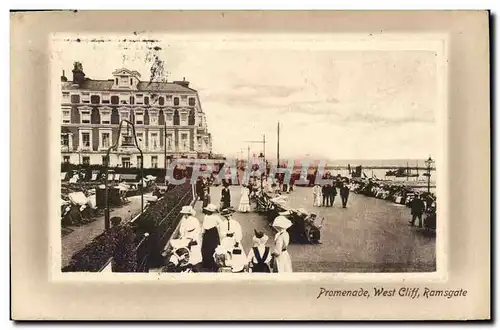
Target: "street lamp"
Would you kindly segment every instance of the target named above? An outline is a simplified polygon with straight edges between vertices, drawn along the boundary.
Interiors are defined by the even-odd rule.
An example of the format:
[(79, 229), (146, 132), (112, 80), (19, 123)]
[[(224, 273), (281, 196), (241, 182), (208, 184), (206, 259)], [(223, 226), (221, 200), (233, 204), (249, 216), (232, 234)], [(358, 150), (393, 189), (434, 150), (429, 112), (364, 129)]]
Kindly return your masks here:
[[(127, 135), (122, 136), (122, 142), (121, 147), (136, 147), (140, 154), (141, 163), (140, 164), (140, 169), (141, 183), (140, 187), (141, 197), (141, 214), (144, 210), (144, 200), (143, 187), (144, 183), (143, 162), (144, 164), (143, 153), (138, 142), (135, 129), (135, 125), (131, 122), (127, 120), (121, 120), (119, 126), (116, 142), (111, 146), (107, 150), (105, 161), (105, 201), (106, 205), (105, 212), (105, 228), (107, 231), (110, 227), (109, 195), (108, 180), (108, 176), (109, 158), (111, 150), (117, 149), (120, 139), (123, 122), (127, 125)], [(132, 134), (130, 134), (130, 126), (132, 129)]]
[(429, 155), (429, 157), (425, 162), (425, 163), (427, 166), (427, 174), (426, 172), (427, 180), (427, 190), (429, 194), (430, 192), (430, 184), (431, 170), (433, 163), (434, 165), (434, 161)]
[(167, 167), (167, 126), (165, 121), (164, 124), (164, 160), (165, 176), (164, 181), (166, 185), (167, 179), (167, 172), (168, 174)]

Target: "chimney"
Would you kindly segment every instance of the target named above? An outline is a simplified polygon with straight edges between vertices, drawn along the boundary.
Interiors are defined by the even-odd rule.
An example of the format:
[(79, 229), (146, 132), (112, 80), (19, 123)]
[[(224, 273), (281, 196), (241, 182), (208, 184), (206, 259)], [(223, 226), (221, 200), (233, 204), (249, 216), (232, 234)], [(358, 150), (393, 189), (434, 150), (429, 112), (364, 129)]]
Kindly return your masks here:
[(175, 81), (172, 83), (180, 85), (184, 87), (189, 88), (189, 81), (186, 81), (185, 78), (184, 76), (182, 81)]
[(80, 86), (82, 85), (85, 80), (85, 74), (83, 71), (83, 67), (81, 63), (79, 62), (74, 62), (74, 67), (72, 71), (73, 73), (73, 84), (77, 84)]
[(61, 82), (67, 82), (68, 80), (66, 76), (65, 75), (65, 70), (62, 70)]

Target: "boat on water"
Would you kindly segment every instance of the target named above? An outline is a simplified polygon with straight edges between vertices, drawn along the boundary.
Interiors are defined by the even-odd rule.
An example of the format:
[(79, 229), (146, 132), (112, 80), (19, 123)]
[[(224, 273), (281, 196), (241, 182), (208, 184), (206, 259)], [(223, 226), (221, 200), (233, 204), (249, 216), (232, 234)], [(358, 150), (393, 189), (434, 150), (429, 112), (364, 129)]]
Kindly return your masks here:
[(385, 176), (400, 177), (419, 177), (419, 174), (417, 173), (412, 173), (410, 169), (402, 167), (396, 169), (387, 171), (385, 175)]

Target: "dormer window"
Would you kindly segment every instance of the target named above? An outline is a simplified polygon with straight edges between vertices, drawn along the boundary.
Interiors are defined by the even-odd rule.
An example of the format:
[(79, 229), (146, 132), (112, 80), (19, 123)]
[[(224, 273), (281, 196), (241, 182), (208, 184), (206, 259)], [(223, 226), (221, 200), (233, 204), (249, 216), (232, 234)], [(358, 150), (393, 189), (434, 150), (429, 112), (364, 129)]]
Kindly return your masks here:
[(113, 72), (114, 80), (114, 84), (113, 88), (124, 89), (134, 89), (140, 79), (140, 74), (136, 71), (132, 71), (126, 68), (121, 68), (119, 69), (118, 69)]

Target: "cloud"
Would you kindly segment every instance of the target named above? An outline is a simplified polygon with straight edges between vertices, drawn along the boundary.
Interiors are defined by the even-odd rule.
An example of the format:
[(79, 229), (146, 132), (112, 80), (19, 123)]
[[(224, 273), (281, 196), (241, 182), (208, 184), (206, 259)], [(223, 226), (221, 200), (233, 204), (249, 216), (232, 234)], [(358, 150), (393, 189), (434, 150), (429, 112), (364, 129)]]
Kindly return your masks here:
[(354, 112), (347, 115), (341, 118), (342, 122), (347, 123), (365, 123), (381, 125), (387, 126), (404, 124), (409, 123), (434, 123), (435, 121), (434, 116), (417, 115), (407, 116), (383, 116), (372, 113), (366, 113)]
[(284, 86), (265, 84), (234, 84), (234, 90), (237, 91), (241, 89), (251, 91), (251, 94), (255, 96), (257, 95), (265, 97), (271, 97), (282, 98), (287, 97), (299, 91), (303, 88), (301, 87)]
[(203, 97), (204, 102), (216, 102), (225, 104), (229, 106), (249, 106), (262, 107), (266, 108), (270, 107), (283, 106), (283, 100), (298, 92), (303, 88), (296, 87), (258, 84), (235, 84), (229, 88), (219, 91), (217, 90), (207, 91)]

